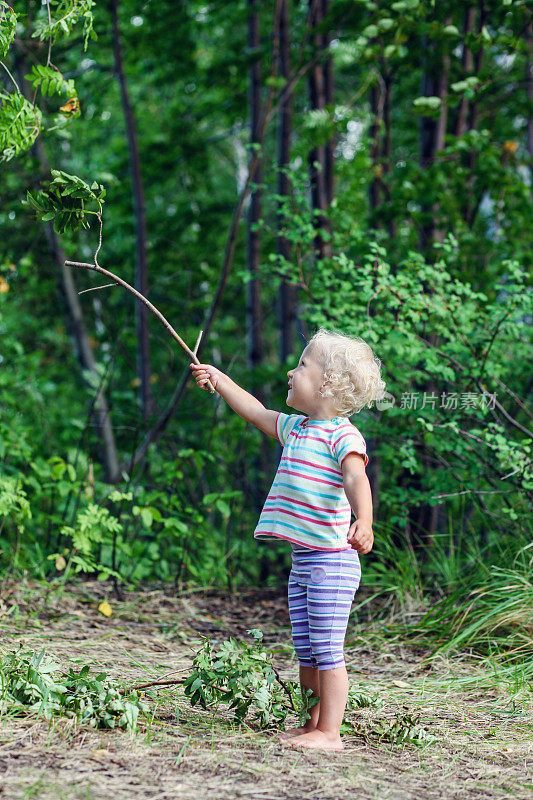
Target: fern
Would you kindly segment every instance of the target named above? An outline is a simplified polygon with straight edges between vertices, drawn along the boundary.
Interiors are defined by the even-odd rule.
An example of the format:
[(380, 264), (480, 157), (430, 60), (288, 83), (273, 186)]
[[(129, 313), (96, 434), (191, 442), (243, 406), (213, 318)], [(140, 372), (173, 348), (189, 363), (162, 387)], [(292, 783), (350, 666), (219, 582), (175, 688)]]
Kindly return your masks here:
[(66, 80), (58, 70), (38, 64), (33, 66), (31, 73), (25, 76), (32, 84), (34, 89), (40, 88), (42, 95), (64, 94), (65, 92), (70, 97), (76, 97), (76, 92), (73, 80)]
[(331, 124), (330, 115), (326, 109), (314, 109), (309, 111), (305, 114), (304, 123), (305, 127), (310, 130), (315, 129), (325, 131), (329, 131)]
[(40, 110), (32, 105), (20, 94), (9, 94), (0, 91), (0, 161), (8, 161), (20, 153), (28, 150), (35, 141), (40, 130), (42, 117)]
[(49, 0), (51, 25), (46, 8), (41, 12), (42, 16), (35, 21), (35, 29), (32, 36), (43, 40), (50, 38), (54, 41), (70, 35), (74, 26), (81, 20), (83, 23), (84, 51), (86, 51), (89, 37), (96, 41), (97, 35), (93, 28), (94, 18), (91, 8), (95, 5), (94, 0)]
[(24, 518), (32, 518), (31, 509), (29, 501), (27, 499), (27, 494), (21, 487), (21, 482), (20, 477), (10, 477), (0, 475), (0, 519), (4, 517), (12, 516), (18, 524)]
[(73, 545), (78, 551), (87, 556), (90, 556), (93, 544), (100, 544), (106, 540), (106, 533), (120, 533), (123, 527), (119, 521), (110, 514), (109, 510), (92, 503), (89, 503), (88, 507), (79, 512), (77, 516), (75, 528), (65, 526), (61, 529), (62, 534), (71, 535)]
[[(72, 526), (65, 525), (61, 527), (61, 535), (70, 538), (71, 550), (69, 556), (69, 565), (65, 572), (65, 577), (71, 569), (76, 573), (83, 572), (90, 573), (99, 571), (98, 580), (106, 580), (112, 576), (121, 581), (122, 576), (114, 569), (100, 562), (100, 550), (108, 550), (115, 536), (120, 541), (120, 535), (123, 530), (123, 526), (119, 520), (109, 512), (107, 508), (99, 506), (90, 502), (88, 506), (78, 511), (75, 522)], [(69, 551), (68, 547), (60, 552), (48, 555), (47, 559), (53, 561), (60, 557), (66, 556)]]

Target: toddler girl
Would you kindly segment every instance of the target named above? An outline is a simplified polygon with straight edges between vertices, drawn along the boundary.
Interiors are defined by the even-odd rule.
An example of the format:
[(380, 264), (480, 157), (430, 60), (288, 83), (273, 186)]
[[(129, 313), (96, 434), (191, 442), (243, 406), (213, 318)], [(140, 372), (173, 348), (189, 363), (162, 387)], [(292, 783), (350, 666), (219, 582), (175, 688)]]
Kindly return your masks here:
[[(335, 750), (343, 750), (340, 729), (347, 701), (348, 679), (343, 650), (351, 605), (361, 577), (359, 554), (367, 554), (373, 547), (371, 488), (364, 469), (368, 462), (365, 439), (347, 417), (384, 396), (385, 383), (380, 376), (381, 362), (362, 339), (321, 328), (308, 343), (296, 368), (288, 372), (289, 386), (286, 404), (301, 414), (289, 414), (269, 410), (217, 368), (207, 364), (191, 364), (198, 386), (203, 388), (208, 380), (237, 413), (280, 442), (283, 450), (279, 466), (254, 533), (255, 538), (277, 537), (292, 542), (292, 567), (289, 577), (288, 598), (294, 648), (299, 661), (299, 674), (302, 693), (309, 688), (321, 700), (309, 710), (310, 718), (304, 726), (284, 732), (278, 738), (291, 746)], [(356, 519), (350, 526), (352, 508)]]

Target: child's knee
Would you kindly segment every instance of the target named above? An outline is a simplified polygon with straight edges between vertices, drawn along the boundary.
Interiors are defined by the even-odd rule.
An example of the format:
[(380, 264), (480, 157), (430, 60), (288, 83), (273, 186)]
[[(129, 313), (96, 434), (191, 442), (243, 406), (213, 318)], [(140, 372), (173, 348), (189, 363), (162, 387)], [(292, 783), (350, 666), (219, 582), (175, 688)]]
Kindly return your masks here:
[(345, 667), (346, 663), (344, 657), (340, 660), (328, 659), (322, 659), (318, 664), (318, 670), (321, 671), (335, 669)]

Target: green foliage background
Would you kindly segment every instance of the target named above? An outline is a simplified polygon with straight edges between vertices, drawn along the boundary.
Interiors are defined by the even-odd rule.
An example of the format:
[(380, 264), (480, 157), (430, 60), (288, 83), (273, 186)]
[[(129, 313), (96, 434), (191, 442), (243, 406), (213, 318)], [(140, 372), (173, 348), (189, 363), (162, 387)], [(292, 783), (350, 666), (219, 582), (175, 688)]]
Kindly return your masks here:
[[(476, 76), (465, 76), (461, 56), (464, 3), (411, 0), (381, 3), (333, 0), (330, 11), (336, 104), (321, 111), (310, 111), (304, 77), (295, 83), (289, 198), (276, 196), (276, 117), (268, 127), (263, 150), (262, 295), (266, 356), (253, 372), (247, 367), (245, 219), (241, 219), (234, 265), (202, 360), (214, 363), (246, 388), (261, 382), (271, 408), (285, 410), (286, 373), (300, 353), (280, 364), (278, 294), (282, 279), (297, 285), (302, 338), (321, 325), (364, 337), (384, 362), (383, 378), (396, 401), (392, 409), (365, 409), (353, 420), (368, 441), (370, 459), (380, 464), (375, 513), (376, 548), (364, 561), (365, 585), (399, 599), (468, 591), (492, 581), (509, 584), (493, 564), (524, 575), (530, 568), (532, 476), (529, 398), (531, 394), (531, 266), (532, 156), (527, 147), (532, 108), (526, 92), (533, 58), (524, 31), (532, 16), (524, 2), (488, 2), (486, 24), (466, 37), (473, 54), (483, 56)], [(4, 150), (0, 181), (0, 559), (3, 569), (64, 582), (76, 572), (132, 583), (149, 579), (176, 583), (278, 585), (286, 575), (290, 555), (282, 542), (259, 546), (251, 536), (259, 512), (251, 500), (256, 486), (266, 496), (280, 453), (270, 440), (271, 468), (260, 470), (261, 435), (216, 397), (198, 391), (193, 381), (162, 437), (150, 447), (145, 463), (116, 486), (106, 485), (90, 410), (100, 384), (105, 390), (120, 454), (126, 461), (169, 400), (188, 362), (154, 318), (149, 318), (155, 413), (143, 422), (138, 400), (133, 298), (117, 287), (85, 295), (81, 301), (97, 360), (98, 381), (84, 382), (71, 340), (45, 223), (54, 225), (68, 259), (91, 261), (98, 244), (97, 212), (102, 211), (103, 241), (98, 262), (133, 284), (135, 231), (126, 129), (114, 67), (111, 16), (107, 5), (72, 0), (51, 3), (52, 29), (40, 4), (15, 5), (16, 25), (6, 3), (0, 3), (0, 46), (6, 66), (0, 87), (0, 145)], [(272, 3), (260, 3), (261, 52), (247, 48), (247, 3), (167, 2), (119, 5), (120, 30), (127, 80), (136, 122), (147, 211), (150, 298), (192, 347), (217, 286), (231, 220), (250, 155), (247, 115), (248, 68), (253, 58), (261, 57), (265, 99), (272, 54)], [(448, 114), (455, 121), (463, 97), (476, 104), (477, 124), (460, 136), (448, 133), (443, 148), (429, 164), (420, 163), (420, 125), (443, 113), (439, 97), (421, 95), (422, 70), (440, 68), (444, 55), (450, 59)], [(307, 165), (310, 149), (335, 136), (335, 199), (328, 213), (333, 233), (331, 257), (317, 260)], [(372, 158), (374, 136), (367, 91), (386, 75), (392, 82), (390, 158)], [(306, 31), (306, 5), (291, 5), (292, 68), (309, 62), (314, 53)], [(34, 107), (15, 92), (22, 52), (36, 98)], [(421, 246), (421, 232), (433, 219), (445, 236), (430, 247)], [(437, 506), (437, 530), (429, 537), (418, 511)], [(288, 261), (275, 254), (278, 225), (291, 244)], [(78, 291), (97, 285), (95, 275), (76, 273)], [(379, 178), (383, 202), (371, 207), (368, 189)], [(445, 408), (440, 399), (455, 391), (458, 408)], [(43, 174), (37, 143), (55, 172)], [(530, 619), (530, 594), (522, 593), (524, 619)], [(52, 65), (46, 64), (50, 31), (53, 39)], [(417, 408), (409, 407), (412, 392), (420, 393)], [(422, 405), (424, 391), (437, 399)]]

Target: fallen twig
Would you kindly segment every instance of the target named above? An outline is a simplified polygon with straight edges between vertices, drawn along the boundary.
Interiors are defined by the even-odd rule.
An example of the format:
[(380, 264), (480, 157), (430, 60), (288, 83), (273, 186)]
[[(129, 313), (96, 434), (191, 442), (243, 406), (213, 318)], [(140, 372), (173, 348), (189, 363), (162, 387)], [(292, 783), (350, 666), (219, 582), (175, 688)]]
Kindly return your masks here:
[(79, 295), (89, 292), (118, 285), (115, 281), (112, 283), (103, 285), (95, 287), (92, 287), (78, 292), (78, 296)]
[(140, 691), (153, 686), (174, 685), (179, 683), (183, 683), (186, 679), (180, 678), (182, 679), (166, 680), (154, 681), (146, 683), (141, 684), (137, 684), (133, 686), (129, 687), (123, 689), (123, 692), (128, 692), (134, 690)]

